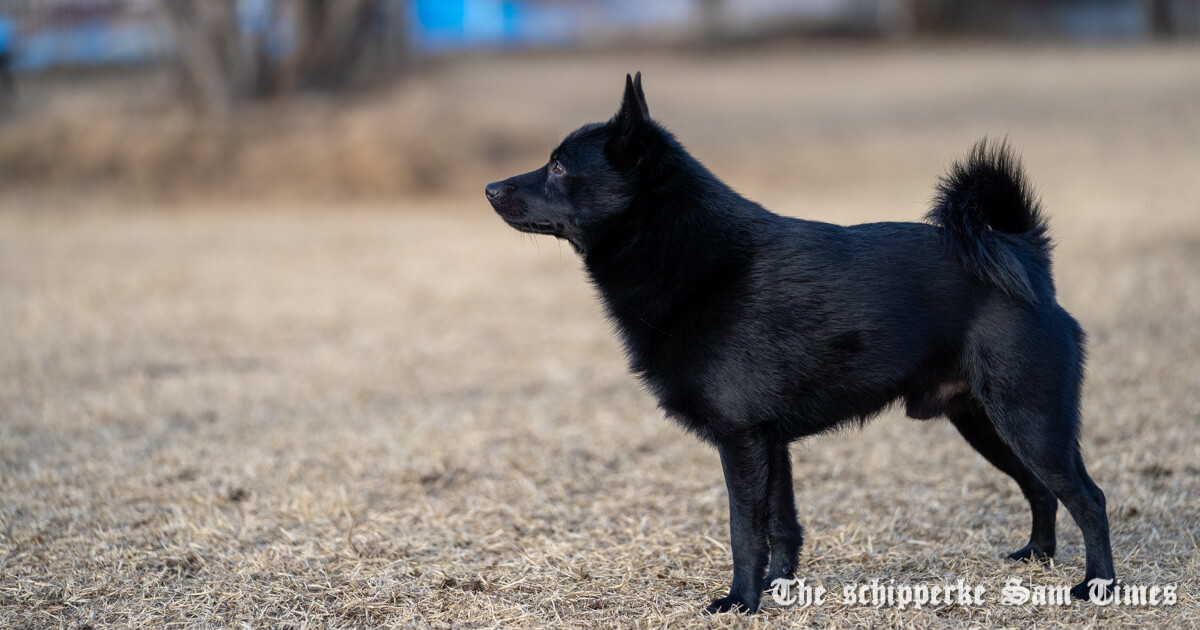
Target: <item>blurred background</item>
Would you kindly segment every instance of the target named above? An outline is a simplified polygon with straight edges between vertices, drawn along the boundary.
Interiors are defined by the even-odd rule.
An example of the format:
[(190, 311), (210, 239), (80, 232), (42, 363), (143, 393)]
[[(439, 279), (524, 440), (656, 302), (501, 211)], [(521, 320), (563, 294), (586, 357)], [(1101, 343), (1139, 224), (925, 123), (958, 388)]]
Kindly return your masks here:
[[(143, 193), (378, 195), (463, 192), (543, 156), (552, 140), (580, 122), (607, 117), (625, 71), (645, 70), (653, 102), (704, 100), (694, 109), (664, 119), (691, 132), (689, 115), (707, 119), (683, 139), (733, 152), (732, 167), (773, 170), (781, 164), (758, 143), (803, 140), (804, 131), (859, 124), (846, 118), (847, 108), (897, 120), (922, 113), (897, 110), (885, 89), (869, 96), (861, 90), (831, 95), (832, 111), (804, 111), (800, 99), (806, 83), (823, 90), (901, 79), (907, 91), (944, 86), (936, 69), (972, 53), (1045, 49), (1129, 50), (1194, 44), (1200, 31), (1200, 3), (1195, 0), (965, 0), (661, 0), (209, 0), (0, 0), (0, 181), (8, 191), (73, 187)], [(750, 146), (717, 136), (732, 125), (711, 123), (733, 113), (748, 113), (760, 121), (736, 123), (733, 135)], [(763, 111), (744, 111), (721, 84), (731, 80)], [(1005, 132), (1011, 123), (983, 114), (991, 132)], [(1016, 64), (1032, 74), (1042, 62), (1028, 55)], [(823, 71), (846, 71), (833, 86), (821, 83)], [(977, 59), (975, 73), (1006, 72)]]

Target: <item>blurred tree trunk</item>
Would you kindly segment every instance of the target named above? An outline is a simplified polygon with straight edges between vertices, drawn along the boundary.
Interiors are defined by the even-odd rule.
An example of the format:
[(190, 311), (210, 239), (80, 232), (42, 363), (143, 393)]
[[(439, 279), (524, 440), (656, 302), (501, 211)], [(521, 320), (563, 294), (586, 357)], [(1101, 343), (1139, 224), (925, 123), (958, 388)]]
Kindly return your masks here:
[(1163, 38), (1200, 35), (1200, 3), (1195, 0), (1146, 0), (1145, 7), (1152, 36)]
[(343, 89), (361, 77), (380, 79), (406, 67), (409, 56), (408, 20), (408, 0), (261, 0), (261, 4), (235, 0), (161, 0), (179, 50), (179, 67), (184, 94), (209, 116), (224, 117), (242, 100), (272, 96), (285, 96), (299, 89), (311, 88), (329, 90)]
[(307, 40), (305, 36), (309, 29), (307, 21), (306, 0), (277, 0), (275, 7), (276, 11), (276, 19), (291, 24), (293, 30), (292, 51), (278, 65), (275, 69), (274, 83), (272, 87), (273, 95), (277, 96), (286, 95), (296, 89), (301, 72), (301, 51), (307, 47)]
[(377, 78), (390, 75), (407, 67), (410, 55), (408, 29), (408, 0), (287, 0), (296, 17), (298, 40), (298, 52), (289, 71), (288, 84), (321, 89), (339, 89), (351, 84), (357, 78)]
[(325, 89), (342, 87), (348, 83), (367, 41), (377, 0), (302, 0), (306, 30), (305, 45), (301, 47), (300, 71), (310, 85)]
[(705, 43), (712, 44), (716, 43), (726, 35), (725, 22), (725, 8), (726, 0), (700, 0), (702, 37)]
[(374, 29), (370, 42), (372, 46), (368, 49), (365, 64), (371, 72), (384, 75), (393, 75), (407, 70), (411, 61), (411, 49), (409, 13), (410, 4), (408, 0), (376, 0), (375, 13), (372, 22)]
[(177, 44), (182, 88), (199, 106), (204, 113), (218, 117), (225, 117), (233, 107), (235, 95), (234, 82), (237, 71), (234, 66), (239, 60), (237, 43), (236, 0), (164, 0), (163, 4)]
[(1171, 2), (1168, 0), (1149, 0), (1147, 8), (1152, 35), (1159, 37), (1170, 37), (1173, 33), (1173, 23), (1171, 17)]

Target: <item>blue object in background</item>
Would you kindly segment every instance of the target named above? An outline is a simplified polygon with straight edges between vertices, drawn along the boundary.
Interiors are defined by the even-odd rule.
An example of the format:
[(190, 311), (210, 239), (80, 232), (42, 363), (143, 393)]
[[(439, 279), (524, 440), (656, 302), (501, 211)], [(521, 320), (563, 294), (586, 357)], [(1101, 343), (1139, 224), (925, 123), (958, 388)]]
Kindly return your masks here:
[(416, 39), (422, 52), (435, 52), (455, 49), (484, 47), (516, 43), (519, 38), (518, 18), (519, 12), (517, 4), (514, 0), (418, 0), (413, 3), (414, 18), (413, 23), (416, 27)]
[(8, 15), (0, 14), (0, 54), (10, 52), (15, 35), (16, 29), (15, 23)]
[(696, 7), (695, 0), (598, 0), (587, 2), (554, 2), (541, 0), (413, 0), (409, 9), (416, 52), (423, 54), (486, 48), (557, 47), (574, 45), (590, 33), (601, 31), (619, 32), (634, 28), (650, 28), (685, 24), (692, 19)]
[[(162, 56), (171, 49), (169, 34), (152, 22), (112, 20), (100, 17), (60, 24), (44, 24), (33, 30), (17, 35), (15, 25), (9, 16), (0, 15), (0, 39), (4, 40), (4, 47), (13, 57), (13, 68), (26, 72), (40, 72), (57, 65), (91, 66), (140, 64)], [(9, 25), (9, 33), (3, 33), (5, 20)]]

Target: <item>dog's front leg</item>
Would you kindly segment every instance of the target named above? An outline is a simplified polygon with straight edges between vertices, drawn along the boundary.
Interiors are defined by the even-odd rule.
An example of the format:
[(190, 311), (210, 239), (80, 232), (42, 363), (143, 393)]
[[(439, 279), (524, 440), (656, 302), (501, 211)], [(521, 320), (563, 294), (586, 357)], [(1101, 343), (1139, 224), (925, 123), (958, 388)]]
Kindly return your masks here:
[(722, 440), (718, 445), (729, 498), (732, 551), (734, 566), (734, 577), (728, 596), (714, 601), (706, 608), (709, 613), (737, 610), (754, 613), (758, 609), (764, 573), (768, 559), (767, 530), (768, 511), (767, 488), (770, 455), (766, 438), (755, 430), (754, 432)]

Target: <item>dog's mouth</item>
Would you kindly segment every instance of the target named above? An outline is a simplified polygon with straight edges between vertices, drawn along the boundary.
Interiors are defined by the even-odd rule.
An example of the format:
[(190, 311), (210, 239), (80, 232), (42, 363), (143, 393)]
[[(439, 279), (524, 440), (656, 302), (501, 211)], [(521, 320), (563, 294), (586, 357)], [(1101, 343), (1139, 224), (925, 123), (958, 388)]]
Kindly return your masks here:
[(557, 235), (557, 226), (553, 222), (547, 221), (529, 220), (516, 217), (512, 217), (501, 214), (502, 219), (510, 226), (522, 232), (540, 234), (553, 235)]
[(513, 199), (511, 194), (501, 196), (490, 200), (494, 211), (510, 226), (525, 233), (553, 235), (557, 236), (561, 231), (559, 223), (539, 217), (535, 213), (531, 213), (526, 206), (517, 199)]

